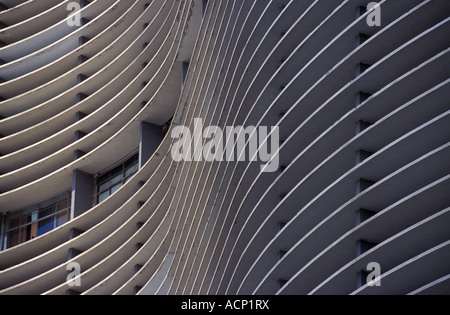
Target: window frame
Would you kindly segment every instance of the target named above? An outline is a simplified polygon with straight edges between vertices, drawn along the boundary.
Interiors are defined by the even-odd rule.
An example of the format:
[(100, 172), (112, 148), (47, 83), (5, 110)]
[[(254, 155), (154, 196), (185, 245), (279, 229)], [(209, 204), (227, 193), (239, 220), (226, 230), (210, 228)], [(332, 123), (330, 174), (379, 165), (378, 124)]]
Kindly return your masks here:
[[(0, 249), (9, 249), (27, 242), (47, 233), (70, 221), (71, 201), (71, 192), (68, 190), (63, 193), (58, 194), (54, 196), (18, 210), (12, 211), (4, 216), (2, 234), (2, 241), (0, 245)], [(41, 222), (42, 223), (50, 218), (51, 225), (50, 229), (43, 232), (39, 231)], [(11, 239), (14, 237), (10, 234), (16, 231), (18, 232), (18, 241), (13, 245), (11, 245)], [(59, 223), (60, 215), (65, 213), (66, 219), (61, 223)], [(66, 202), (68, 204), (62, 209), (57, 208), (62, 202)], [(50, 213), (41, 217), (41, 214), (45, 211), (50, 211)], [(18, 222), (18, 224), (13, 224), (14, 220)]]
[[(135, 151), (109, 168), (104, 171), (100, 172), (96, 177), (95, 188), (95, 200), (96, 204), (99, 204), (107, 199), (116, 192), (124, 185), (139, 171), (139, 153), (136, 149)], [(108, 192), (108, 195), (101, 200), (101, 196)], [(126, 174), (130, 170), (132, 170), (131, 173)], [(109, 184), (107, 185), (101, 189), (105, 184)]]

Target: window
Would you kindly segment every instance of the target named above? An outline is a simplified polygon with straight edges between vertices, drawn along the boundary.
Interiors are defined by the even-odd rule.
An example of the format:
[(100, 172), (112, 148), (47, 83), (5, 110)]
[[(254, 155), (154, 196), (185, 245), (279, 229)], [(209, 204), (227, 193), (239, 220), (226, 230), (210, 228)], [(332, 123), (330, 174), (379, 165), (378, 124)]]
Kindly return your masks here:
[(32, 206), (21, 210), (15, 211), (5, 217), (5, 230), (3, 240), (3, 248), (5, 249), (10, 248), (35, 238), (48, 232), (60, 226), (69, 221), (70, 209), (70, 193), (68, 192), (62, 194), (38, 204)]
[(97, 203), (101, 203), (123, 186), (137, 171), (139, 166), (138, 165), (139, 160), (138, 153), (132, 157), (128, 159), (124, 162), (108, 171), (100, 175), (97, 179)]

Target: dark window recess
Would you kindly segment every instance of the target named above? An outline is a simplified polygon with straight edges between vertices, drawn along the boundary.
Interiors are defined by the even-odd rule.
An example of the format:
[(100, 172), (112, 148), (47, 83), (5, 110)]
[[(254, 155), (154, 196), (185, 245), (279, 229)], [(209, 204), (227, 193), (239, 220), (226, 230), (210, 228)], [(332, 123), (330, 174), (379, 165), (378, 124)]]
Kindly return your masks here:
[(361, 133), (367, 129), (371, 126), (373, 125), (373, 123), (366, 121), (361, 120), (356, 123), (355, 134), (357, 135)]
[(370, 273), (369, 272), (365, 270), (361, 270), (357, 275), (357, 287), (358, 289), (367, 284), (367, 277), (368, 277)]
[(50, 231), (60, 226), (69, 221), (70, 211), (71, 204), (70, 206), (71, 194), (68, 192), (32, 206), (24, 209), (13, 212), (5, 216), (5, 231), (4, 231), (2, 248), (5, 249), (13, 247), (33, 239)]
[(91, 21), (89, 19), (85, 18), (81, 18), (81, 20), (80, 21), (82, 26), (83, 26), (89, 23)]
[(281, 59), (277, 67), (277, 69), (278, 69), (285, 65), (285, 64), (287, 60), (288, 59), (284, 58), (282, 59)]
[(182, 67), (182, 85), (184, 85), (186, 78), (189, 68), (190, 63), (188, 62), (183, 62)]
[(208, 2), (208, 0), (202, 0), (202, 16), (203, 16), (206, 10)]
[(90, 41), (90, 39), (84, 36), (80, 36), (82, 37), (79, 37), (79, 46), (81, 46), (85, 44)]
[(285, 250), (280, 250), (278, 254), (279, 261), (280, 260), (287, 254), (287, 251)]
[(88, 134), (86, 133), (78, 130), (77, 132), (76, 130), (74, 137), (74, 141), (77, 141), (83, 138)]
[(279, 279), (278, 281), (279, 289), (283, 288), (288, 282), (288, 280), (284, 279)]
[(81, 102), (87, 98), (88, 98), (88, 95), (87, 95), (83, 93), (78, 93), (76, 96), (76, 103), (77, 103)]
[(370, 36), (362, 33), (360, 33), (356, 38), (356, 47), (358, 47), (363, 44), (368, 40), (370, 39)]
[(355, 164), (357, 165), (363, 162), (374, 154), (375, 153), (364, 150), (358, 150), (356, 153), (356, 159)]
[(81, 8), (83, 8), (89, 4), (90, 4), (91, 1), (85, 0), (80, 0), (80, 4)]
[(379, 244), (372, 242), (371, 242), (364, 240), (359, 240), (357, 241), (356, 250), (356, 257), (358, 257), (365, 253)]
[(360, 91), (360, 92), (357, 93), (356, 98), (355, 106), (357, 107), (359, 106), (372, 96), (372, 94), (365, 92)]
[(78, 57), (78, 65), (80, 65), (87, 61), (89, 58), (87, 56), (81, 55)]
[(356, 77), (360, 76), (361, 75), (368, 70), (371, 66), (370, 64), (364, 63), (359, 63), (356, 68)]
[(375, 184), (375, 182), (370, 180), (364, 179), (359, 179), (356, 184), (356, 195), (357, 195), (363, 192), (369, 188), (373, 185)]
[(76, 122), (80, 121), (86, 117), (88, 116), (88, 115), (82, 112), (77, 112), (75, 115), (75, 120)]
[(356, 226), (360, 225), (361, 224), (375, 215), (376, 215), (376, 212), (374, 211), (369, 210), (365, 209), (360, 209), (357, 211), (356, 218)]
[(167, 121), (162, 127), (162, 131), (164, 135), (167, 134), (170, 128), (172, 123), (173, 118), (174, 117), (170, 118), (171, 119)]
[(88, 76), (81, 74), (80, 73), (77, 77), (77, 83), (79, 84), (88, 79)]
[(120, 188), (138, 171), (138, 166), (139, 158), (138, 153), (124, 162), (110, 170), (105, 173), (101, 174), (97, 179), (97, 203), (100, 203), (116, 192)]
[(85, 155), (86, 153), (86, 152), (79, 150), (75, 150), (73, 155), (73, 159), (74, 161), (79, 159)]
[(69, 296), (77, 296), (81, 295), (81, 293), (77, 291), (72, 289), (68, 289), (67, 291), (66, 289), (66, 295)]
[(143, 268), (143, 266), (139, 264), (136, 264), (134, 268), (134, 272), (137, 273)]
[(279, 226), (279, 231), (280, 231), (289, 223), (286, 221), (281, 221), (280, 223), (279, 221), (278, 228)]
[(9, 8), (9, 7), (1, 3), (0, 4), (0, 11), (8, 10)]
[(360, 18), (362, 16), (367, 12), (367, 8), (363, 6), (359, 6), (356, 10), (356, 19)]

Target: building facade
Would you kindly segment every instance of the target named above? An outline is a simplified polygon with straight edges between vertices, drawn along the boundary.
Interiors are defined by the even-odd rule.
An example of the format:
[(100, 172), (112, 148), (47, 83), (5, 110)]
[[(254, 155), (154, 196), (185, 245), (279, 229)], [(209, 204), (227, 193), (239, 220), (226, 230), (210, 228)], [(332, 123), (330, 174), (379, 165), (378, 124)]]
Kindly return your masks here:
[[(28, 0), (0, 0), (0, 294), (412, 294), (450, 294), (450, 48), (450, 2), (446, 0), (385, 0), (377, 2), (358, 0), (208, 0)], [(177, 126), (193, 130), (200, 118), (204, 126), (277, 127), (276, 171), (266, 172), (250, 158), (174, 160), (173, 151)], [(204, 144), (213, 136), (205, 131), (191, 149)], [(264, 134), (262, 140), (274, 139), (274, 134)], [(224, 141), (238, 142), (233, 136)]]

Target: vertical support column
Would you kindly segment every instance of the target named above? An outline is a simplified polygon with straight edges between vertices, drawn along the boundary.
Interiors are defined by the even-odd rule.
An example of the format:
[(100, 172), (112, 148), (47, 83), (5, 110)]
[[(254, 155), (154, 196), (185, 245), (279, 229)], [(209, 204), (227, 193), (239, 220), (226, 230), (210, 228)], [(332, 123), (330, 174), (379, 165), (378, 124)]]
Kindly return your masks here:
[(139, 167), (141, 168), (150, 158), (155, 152), (163, 139), (162, 127), (149, 123), (145, 122), (141, 122), (140, 131), (139, 156)]
[(371, 66), (370, 64), (363, 62), (362, 62), (358, 64), (356, 68), (356, 78), (358, 77), (368, 70)]
[(206, 10), (208, 2), (208, 0), (202, 0), (202, 15), (203, 17)]
[(84, 213), (92, 207), (92, 196), (94, 189), (94, 180), (93, 175), (84, 172), (79, 170), (74, 170), (73, 173), (72, 198), (71, 203), (71, 219), (75, 218)]
[[(356, 257), (358, 257), (378, 245), (380, 243), (376, 243), (361, 239), (357, 241), (356, 248)], [(363, 286), (367, 283), (367, 279), (369, 275), (369, 271), (362, 269), (364, 270), (360, 270), (357, 274), (357, 289), (361, 288)]]
[(365, 43), (366, 41), (370, 39), (370, 36), (366, 34), (362, 33), (360, 33), (356, 38), (356, 47), (358, 47)]
[[(85, 132), (79, 130), (75, 132), (74, 139), (75, 142), (87, 135)], [(87, 153), (80, 150), (75, 150), (74, 153), (73, 159), (74, 161), (80, 158), (86, 154)], [(83, 119), (88, 116), (85, 113), (81, 112), (77, 112), (75, 115), (75, 122), (77, 122)]]
[(189, 67), (189, 61), (187, 61), (182, 63), (182, 88), (184, 85), (185, 81)]

